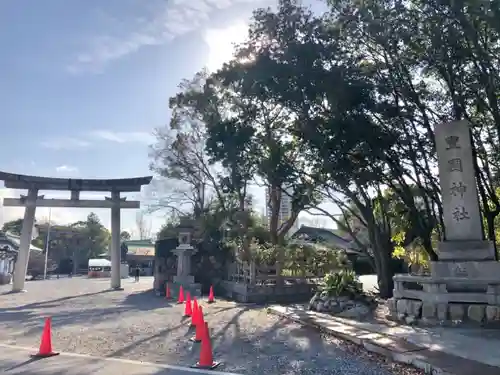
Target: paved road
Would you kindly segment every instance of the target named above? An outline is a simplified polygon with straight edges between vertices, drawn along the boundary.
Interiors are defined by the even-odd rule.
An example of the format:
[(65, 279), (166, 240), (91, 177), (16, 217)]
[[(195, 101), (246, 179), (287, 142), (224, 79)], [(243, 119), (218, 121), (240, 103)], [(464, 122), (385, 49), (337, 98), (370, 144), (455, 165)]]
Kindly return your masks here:
[(377, 275), (373, 274), (374, 275), (363, 275), (359, 276), (359, 280), (363, 285), (363, 290), (366, 292), (375, 292), (378, 290), (378, 286)]
[(114, 358), (99, 358), (87, 356), (63, 353), (57, 356), (39, 360), (33, 360), (29, 357), (33, 350), (5, 345), (0, 344), (0, 373), (12, 375), (107, 375), (115, 374), (120, 375), (191, 375), (196, 374), (225, 375), (231, 375), (226, 372), (224, 373), (218, 371), (195, 369), (188, 367), (185, 368), (177, 366), (161, 365)]
[[(39, 344), (44, 317), (51, 316), (53, 320), (53, 344), (56, 350), (99, 357), (119, 358), (175, 366), (189, 366), (198, 360), (199, 346), (188, 341), (192, 334), (183, 318), (183, 307), (154, 296), (151, 291), (153, 278), (144, 278), (138, 283), (128, 280), (123, 281), (124, 291), (108, 291), (110, 280), (91, 280), (83, 278), (32, 281), (26, 283), (27, 293), (0, 295), (0, 343), (33, 348)], [(268, 314), (264, 308), (218, 300), (214, 305), (203, 304), (206, 319), (211, 329), (215, 359), (223, 362), (220, 371), (242, 374), (290, 375), (392, 375), (407, 374), (362, 351), (333, 338), (325, 338), (314, 331)], [(170, 375), (183, 375), (187, 371), (162, 367), (161, 371), (171, 370)], [(1, 286), (0, 292), (10, 290), (10, 286)], [(8, 359), (0, 349), (0, 359)]]

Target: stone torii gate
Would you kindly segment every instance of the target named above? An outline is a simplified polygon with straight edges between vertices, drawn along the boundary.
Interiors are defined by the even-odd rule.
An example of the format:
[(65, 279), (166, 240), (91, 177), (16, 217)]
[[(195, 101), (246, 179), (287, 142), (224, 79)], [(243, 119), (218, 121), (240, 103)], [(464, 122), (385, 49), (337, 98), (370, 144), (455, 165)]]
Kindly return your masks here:
[[(5, 188), (28, 190), (27, 195), (23, 195), (19, 198), (4, 198), (4, 207), (25, 207), (24, 219), (21, 234), (19, 252), (15, 265), (12, 292), (23, 292), (29, 257), (29, 252), (34, 224), (36, 207), (64, 207), (87, 208), (111, 208), (111, 289), (121, 290), (121, 281), (120, 268), (121, 262), (120, 239), (120, 209), (140, 209), (140, 201), (126, 201), (126, 197), (120, 198), (120, 192), (140, 192), (142, 186), (150, 183), (152, 176), (123, 179), (74, 179), (54, 178), (22, 175), (0, 172), (0, 180), (4, 181)], [(41, 190), (52, 190), (71, 191), (71, 199), (47, 199), (37, 194)], [(107, 197), (103, 200), (80, 200), (81, 191), (102, 192), (110, 192), (112, 197)]]

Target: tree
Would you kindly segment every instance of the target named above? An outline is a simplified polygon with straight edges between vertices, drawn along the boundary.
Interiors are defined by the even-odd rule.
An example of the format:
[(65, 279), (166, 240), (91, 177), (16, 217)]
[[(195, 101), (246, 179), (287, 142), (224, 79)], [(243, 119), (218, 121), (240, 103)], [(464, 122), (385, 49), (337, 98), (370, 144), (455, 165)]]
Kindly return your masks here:
[(139, 240), (150, 239), (151, 237), (151, 223), (146, 220), (142, 211), (138, 211), (136, 215), (136, 224), (139, 235)]
[(209, 204), (214, 195), (221, 202), (223, 202), (221, 189), (217, 183), (214, 169), (209, 164), (208, 157), (205, 152), (206, 134), (205, 128), (198, 112), (192, 106), (185, 102), (185, 98), (200, 90), (208, 74), (204, 71), (199, 73), (191, 80), (184, 80), (179, 86), (180, 92), (174, 97), (170, 98), (169, 104), (172, 111), (170, 123), (166, 127), (157, 129), (155, 134), (157, 141), (151, 148), (150, 155), (152, 161), (149, 167), (162, 178), (161, 183), (164, 191), (157, 193), (155, 208), (161, 208), (173, 209), (183, 215), (190, 211), (194, 213), (195, 217), (199, 217)]
[[(256, 11), (255, 22), (250, 31), (249, 40), (240, 47), (234, 60), (214, 75), (206, 86), (206, 93), (217, 98), (212, 103), (219, 102), (217, 111), (213, 110), (206, 122), (208, 131), (207, 149), (213, 160), (220, 162), (225, 166), (231, 166), (232, 175), (237, 175), (239, 180), (244, 181), (250, 179), (252, 175), (268, 189), (270, 218), (269, 225), (273, 244), (280, 244), (302, 210), (315, 201), (314, 189), (316, 185), (315, 180), (299, 170), (308, 172), (308, 164), (306, 159), (302, 157), (302, 150), (296, 138), (290, 136), (291, 131), (297, 120), (298, 114), (272, 96), (273, 83), (268, 80), (269, 75), (273, 75), (278, 66), (266, 55), (266, 48), (273, 48), (256, 32), (264, 26)], [(288, 194), (292, 201), (292, 211), (289, 218), (283, 222), (279, 223), (279, 214), (282, 198)], [(286, 86), (280, 86), (278, 90), (286, 90)]]
[(127, 231), (123, 231), (120, 233), (120, 237), (121, 241), (127, 241), (131, 239), (131, 236), (129, 232)]
[[(291, 120), (287, 133), (306, 164), (292, 163), (290, 177), (311, 180), (309, 197), (313, 197), (317, 188), (330, 190), (354, 205), (367, 226), (371, 246), (379, 275), (380, 290), (386, 297), (392, 293), (392, 278), (390, 263), (393, 251), (391, 224), (386, 208), (387, 202), (378, 198), (388, 183), (414, 212), (415, 202), (407, 180), (430, 192), (429, 186), (436, 186), (435, 177), (429, 172), (427, 152), (432, 146), (424, 132), (406, 130), (417, 128), (407, 116), (399, 116), (392, 98), (378, 75), (377, 68), (361, 55), (367, 49), (355, 44), (351, 35), (342, 35), (348, 27), (341, 28), (343, 19), (332, 21), (313, 17), (311, 13), (289, 1), (281, 1), (278, 11), (256, 10), (250, 39), (254, 41), (240, 51), (239, 57), (245, 61), (243, 75), (248, 82), (243, 88), (243, 92), (257, 93), (285, 112)], [(424, 239), (429, 239), (436, 221), (423, 221), (419, 215), (414, 215), (415, 225)], [(435, 213), (433, 197), (426, 196), (429, 218)], [(419, 136), (417, 143), (408, 143), (415, 136)], [(433, 251), (430, 241), (426, 241), (429, 252)], [(274, 179), (280, 173), (272, 172)]]
[[(340, 227), (352, 233), (356, 242), (373, 258), (382, 296), (389, 297), (392, 292), (392, 257), (396, 248), (417, 244), (430, 260), (438, 259), (435, 243), (446, 238), (438, 177), (433, 127), (440, 122), (465, 119), (471, 122), (475, 173), (488, 239), (495, 241), (500, 205), (497, 193), (500, 173), (500, 107), (498, 103), (500, 88), (498, 53), (500, 3), (494, 2), (486, 4), (469, 1), (440, 3), (418, 0), (395, 2), (380, 0), (365, 2), (329, 0), (330, 12), (319, 18), (290, 0), (281, 0), (276, 11), (261, 9), (255, 10), (247, 41), (238, 48), (234, 59), (210, 77), (203, 76), (204, 86), (183, 96), (182, 107), (206, 127), (204, 142), (210, 162), (225, 168), (229, 191), (238, 195), (245, 183), (255, 177), (270, 190), (271, 228), (272, 244), (280, 244), (290, 222), (278, 229), (277, 212), (286, 186), (293, 186), (292, 221), (304, 208), (311, 207), (335, 220)], [(344, 214), (341, 219), (319, 207), (325, 200), (335, 203)]]
[(21, 236), (21, 232), (23, 223), (23, 220), (24, 219), (20, 218), (4, 223), (2, 229), (3, 232), (9, 232), (15, 235)]
[(77, 246), (78, 248), (79, 258), (94, 258), (104, 253), (106, 253), (109, 247), (111, 236), (109, 231), (102, 224), (99, 218), (95, 213), (91, 212), (87, 217), (85, 221), (80, 221), (70, 225), (71, 229), (78, 231), (79, 235), (78, 236), (80, 240)]

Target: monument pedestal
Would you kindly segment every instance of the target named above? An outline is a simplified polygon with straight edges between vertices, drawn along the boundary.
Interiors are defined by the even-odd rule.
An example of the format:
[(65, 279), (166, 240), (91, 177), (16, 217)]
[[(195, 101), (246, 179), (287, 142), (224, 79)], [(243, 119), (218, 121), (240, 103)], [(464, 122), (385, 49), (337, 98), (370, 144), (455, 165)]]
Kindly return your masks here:
[(438, 244), (439, 261), (495, 261), (495, 246), (491, 241), (479, 240), (474, 240), (470, 241), (465, 240), (461, 241), (443, 241)]
[(430, 275), (423, 276), (411, 275), (394, 275), (394, 289), (393, 298), (388, 302), (391, 317), (413, 323), (420, 320), (426, 323), (442, 323), (450, 322), (454, 324), (468, 321), (480, 324), (491, 323), (500, 324), (500, 263), (495, 260), (495, 248), (493, 242), (484, 240), (484, 232), (476, 186), (469, 122), (464, 121), (436, 125), (435, 134), (443, 208), (443, 218), (446, 240), (439, 243), (437, 252), (439, 261), (430, 263)]
[(177, 280), (174, 280), (174, 281), (171, 286), (171, 292), (174, 298), (177, 299), (180, 287), (181, 286), (183, 287), (184, 293), (189, 292), (191, 296), (191, 297), (195, 297), (199, 298), (202, 296), (201, 291), (201, 284), (192, 282), (185, 282)]

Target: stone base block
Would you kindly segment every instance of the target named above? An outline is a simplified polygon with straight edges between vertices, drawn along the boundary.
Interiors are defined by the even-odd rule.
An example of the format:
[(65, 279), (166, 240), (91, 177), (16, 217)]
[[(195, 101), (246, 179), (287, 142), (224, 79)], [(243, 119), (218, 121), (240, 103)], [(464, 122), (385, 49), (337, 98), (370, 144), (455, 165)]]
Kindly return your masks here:
[(482, 261), (495, 260), (495, 249), (494, 244), (490, 241), (443, 241), (438, 244), (438, 257), (440, 261)]
[(195, 283), (194, 276), (190, 275), (186, 275), (184, 276), (174, 276), (173, 279), (174, 282), (180, 284), (193, 284)]
[(197, 283), (181, 283), (177, 281), (174, 281), (174, 282), (170, 284), (171, 292), (173, 297), (176, 299), (178, 298), (179, 291), (181, 284), (185, 293), (189, 291), (191, 297), (196, 297), (198, 298), (202, 296), (201, 288), (201, 284)]
[(430, 262), (431, 276), (435, 278), (451, 278), (455, 277), (462, 278), (468, 278), (472, 283), (474, 279), (489, 280), (498, 280), (500, 283), (500, 262), (494, 261), (438, 261), (438, 262)]
[(408, 299), (392, 299), (388, 301), (390, 315), (392, 319), (402, 321), (411, 324), (420, 322), (426, 325), (432, 325), (436, 324), (443, 325), (459, 325), (463, 323), (470, 323), (476, 325), (500, 325), (500, 305), (471, 304), (465, 303), (440, 303), (424, 302)]

